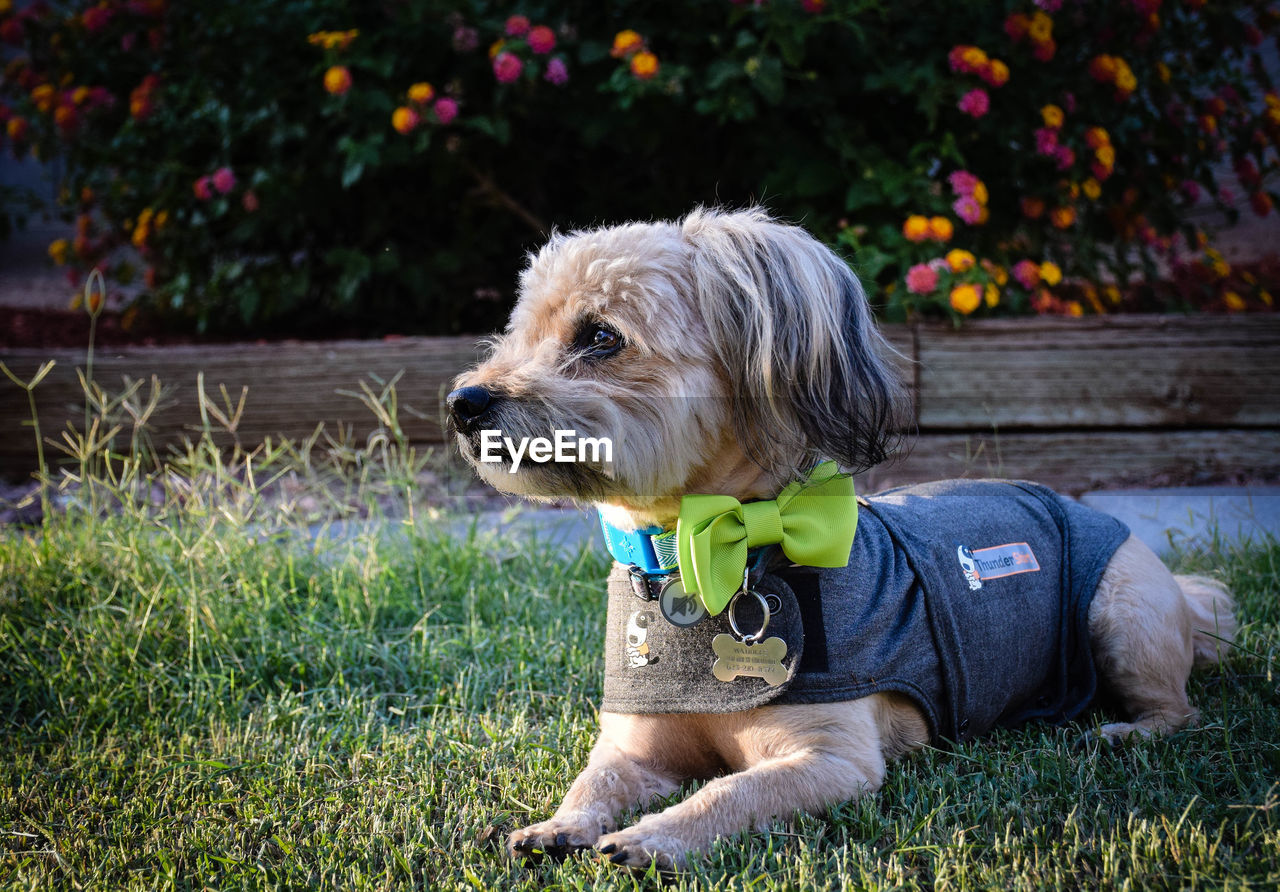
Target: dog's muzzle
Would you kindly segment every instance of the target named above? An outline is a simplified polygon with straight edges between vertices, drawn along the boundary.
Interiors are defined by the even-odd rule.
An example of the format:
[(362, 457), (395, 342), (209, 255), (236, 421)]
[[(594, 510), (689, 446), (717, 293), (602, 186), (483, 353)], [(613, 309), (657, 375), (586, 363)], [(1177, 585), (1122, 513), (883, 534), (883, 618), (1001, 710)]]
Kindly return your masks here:
[(483, 426), (484, 422), (490, 418), (492, 409), (497, 400), (496, 395), (482, 386), (466, 386), (453, 391), (446, 396), (446, 405), (451, 422), (457, 431), (463, 434), (469, 434)]

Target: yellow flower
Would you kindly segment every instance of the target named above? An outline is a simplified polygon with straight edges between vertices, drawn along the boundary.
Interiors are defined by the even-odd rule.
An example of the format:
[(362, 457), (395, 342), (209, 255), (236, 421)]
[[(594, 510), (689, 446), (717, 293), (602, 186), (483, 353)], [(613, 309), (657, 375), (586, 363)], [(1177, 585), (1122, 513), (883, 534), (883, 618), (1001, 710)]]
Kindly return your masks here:
[(57, 239), (48, 246), (48, 254), (55, 264), (62, 266), (67, 262), (70, 246), (67, 239)]
[(963, 272), (972, 268), (976, 264), (976, 259), (974, 255), (966, 250), (958, 249), (954, 249), (947, 253), (945, 260), (952, 272)]
[(627, 29), (616, 33), (611, 53), (615, 57), (622, 57), (639, 50), (643, 45), (643, 38), (634, 30)]
[(1068, 301), (1066, 305), (1069, 316), (1076, 317), (1082, 317), (1084, 314), (1083, 306), (1077, 301)]
[(1101, 185), (1095, 178), (1091, 177), (1084, 181), (1082, 185), (1082, 189), (1086, 197), (1095, 202), (1100, 197), (1101, 191)]
[(1052, 39), (1052, 19), (1042, 11), (1038, 11), (1032, 16), (1028, 26), (1028, 34), (1032, 41), (1038, 44), (1045, 43)]
[(410, 101), (416, 104), (424, 105), (432, 101), (435, 95), (435, 91), (430, 83), (420, 82), (410, 86), (407, 94)]
[(910, 241), (918, 243), (927, 240), (930, 236), (930, 228), (929, 219), (921, 215), (910, 215), (903, 225), (903, 235)]
[(952, 222), (948, 218), (941, 216), (934, 216), (928, 220), (929, 237), (943, 243), (948, 242), (952, 237), (954, 229)]
[(41, 112), (47, 112), (52, 108), (56, 98), (56, 88), (49, 84), (43, 84), (34, 88), (31, 92), (30, 97), (32, 101)]
[(72, 94), (72, 100), (75, 105), (80, 106), (84, 104), (88, 99), (91, 92), (89, 88), (84, 86), (76, 87)]
[(986, 53), (978, 47), (974, 46), (970, 46), (965, 49), (961, 55), (963, 62), (972, 70), (979, 70), (985, 68), (989, 63), (989, 59)]
[(1117, 286), (1109, 284), (1103, 287), (1103, 294), (1112, 305), (1119, 304), (1121, 299), (1121, 293)]
[(352, 84), (352, 78), (348, 69), (344, 66), (332, 66), (324, 73), (323, 82), (325, 90), (332, 95), (342, 95), (349, 91)]
[(983, 182), (979, 181), (974, 187), (971, 194), (975, 201), (980, 205), (985, 206), (989, 199), (989, 193), (987, 188)]
[(982, 303), (983, 296), (978, 286), (973, 284), (966, 284), (954, 287), (950, 293), (950, 304), (952, 308), (963, 315), (969, 315)]
[(169, 218), (169, 214), (167, 210), (162, 210), (155, 215), (154, 220), (154, 228), (158, 231), (164, 228), (167, 223)]
[(1114, 147), (1109, 144), (1105, 144), (1098, 147), (1095, 151), (1095, 157), (1100, 164), (1108, 168), (1114, 166), (1115, 160), (1115, 152)]
[(987, 307), (992, 308), (998, 305), (1000, 294), (998, 287), (993, 283), (989, 283), (985, 286), (984, 293), (984, 300)]
[(632, 56), (630, 66), (632, 73), (641, 80), (648, 80), (655, 76), (659, 68), (659, 63), (656, 55), (648, 51), (641, 51)]
[(1043, 120), (1046, 127), (1052, 129), (1058, 129), (1062, 127), (1064, 120), (1064, 113), (1062, 109), (1056, 105), (1052, 104), (1047, 104), (1040, 111)]
[(1163, 62), (1158, 62), (1156, 65), (1156, 69), (1158, 77), (1162, 83), (1167, 84), (1171, 81), (1171, 71), (1168, 65)]
[(1258, 296), (1265, 305), (1269, 307), (1273, 306), (1273, 298), (1269, 291), (1263, 289), (1259, 291)]
[(500, 52), (505, 48), (505, 39), (499, 39), (489, 46), (488, 55), (491, 60), (495, 59)]
[(397, 108), (393, 111), (392, 120), (392, 125), (395, 130), (403, 135), (411, 132), (417, 127), (421, 120), (417, 112), (410, 108), (402, 106)]
[(1050, 287), (1056, 286), (1062, 281), (1063, 275), (1059, 266), (1052, 262), (1046, 261), (1039, 266), (1041, 280)]
[(1229, 310), (1234, 311), (1243, 311), (1246, 307), (1246, 303), (1242, 297), (1237, 293), (1233, 291), (1226, 291), (1223, 296), (1224, 303)]

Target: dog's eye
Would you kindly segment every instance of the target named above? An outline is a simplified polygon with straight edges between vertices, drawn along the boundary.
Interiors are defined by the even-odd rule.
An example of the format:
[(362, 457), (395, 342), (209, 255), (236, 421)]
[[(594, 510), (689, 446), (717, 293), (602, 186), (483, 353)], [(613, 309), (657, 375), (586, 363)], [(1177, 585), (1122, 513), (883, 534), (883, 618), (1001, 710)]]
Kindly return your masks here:
[(582, 327), (575, 338), (574, 345), (585, 356), (591, 358), (603, 358), (615, 354), (623, 345), (623, 340), (620, 334), (612, 329), (600, 323), (590, 323)]

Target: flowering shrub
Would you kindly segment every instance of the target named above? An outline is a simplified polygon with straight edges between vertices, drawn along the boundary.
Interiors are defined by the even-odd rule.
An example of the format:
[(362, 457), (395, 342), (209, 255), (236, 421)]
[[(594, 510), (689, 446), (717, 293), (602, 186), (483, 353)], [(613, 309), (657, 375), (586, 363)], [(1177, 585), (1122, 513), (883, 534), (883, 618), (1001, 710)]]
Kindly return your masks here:
[(365, 329), (478, 330), (503, 319), (521, 255), (557, 227), (684, 213), (697, 202), (764, 203), (842, 247), (891, 315), (1104, 312), (1122, 303), (1135, 273), (1151, 278), (1164, 260), (1193, 284), (1146, 297), (1152, 306), (1239, 309), (1268, 305), (1271, 295), (1214, 255), (1186, 212), (1205, 200), (1236, 212), (1221, 172), (1230, 167), (1254, 214), (1272, 214), (1280, 101), (1257, 55), (1280, 16), (1262, 0), (1208, 4), (1200, 0), (960, 0), (924, 16), (918, 6), (865, 0), (712, 0), (683, 6), (679, 17), (637, 0), (567, 7), (549, 2), (284, 0), (220, 4), (135, 0), (53, 3), (0, 1), (0, 40), (11, 46), (0, 84), (0, 143), (12, 151), (66, 160), (61, 203), (77, 235), (49, 250), (75, 285), (95, 266), (117, 282), (141, 281), (137, 306), (209, 327), (301, 330), (358, 323)]

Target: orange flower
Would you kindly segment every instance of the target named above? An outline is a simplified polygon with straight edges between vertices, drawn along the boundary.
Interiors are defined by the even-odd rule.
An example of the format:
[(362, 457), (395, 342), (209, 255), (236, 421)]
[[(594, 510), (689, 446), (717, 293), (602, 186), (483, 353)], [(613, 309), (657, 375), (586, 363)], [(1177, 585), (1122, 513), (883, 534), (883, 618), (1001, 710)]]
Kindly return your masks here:
[(1093, 149), (1097, 149), (1105, 145), (1110, 145), (1110, 139), (1109, 134), (1104, 128), (1098, 127), (1092, 127), (1086, 132), (1085, 139), (1087, 145)]
[(1047, 104), (1040, 111), (1043, 120), (1046, 127), (1055, 130), (1062, 127), (1064, 120), (1064, 114), (1062, 109), (1056, 105), (1052, 104)]
[(1064, 229), (1068, 228), (1075, 222), (1076, 216), (1075, 210), (1067, 205), (1053, 208), (1050, 214), (1050, 222), (1055, 228)]
[(1010, 71), (1006, 63), (997, 59), (991, 60), (986, 72), (985, 80), (993, 87), (998, 87), (1002, 86), (1008, 82), (1010, 75)]
[(333, 95), (343, 95), (348, 92), (352, 85), (352, 78), (348, 69), (343, 66), (332, 66), (325, 72), (323, 80), (326, 91)]
[(952, 308), (963, 315), (970, 315), (983, 302), (983, 293), (977, 285), (971, 284), (966, 284), (954, 287), (950, 293), (950, 304)]
[(933, 239), (943, 243), (947, 242), (952, 238), (953, 232), (953, 224), (948, 218), (940, 216), (934, 216), (928, 220), (928, 236)]
[(395, 130), (402, 134), (407, 134), (413, 131), (417, 127), (420, 122), (420, 117), (416, 111), (406, 106), (402, 106), (395, 109), (392, 116), (392, 125)]
[(652, 79), (657, 73), (659, 69), (659, 63), (656, 55), (646, 50), (636, 53), (630, 60), (630, 71), (638, 78), (642, 80)]
[(1046, 205), (1042, 199), (1034, 197), (1025, 197), (1021, 199), (1021, 208), (1023, 215), (1032, 220), (1038, 219), (1045, 213)]
[(413, 103), (419, 105), (424, 105), (430, 103), (435, 95), (435, 91), (430, 83), (420, 82), (410, 86), (407, 93), (409, 100)]
[(628, 29), (618, 32), (615, 37), (611, 53), (616, 59), (627, 56), (642, 49), (644, 45), (643, 38), (633, 30)]
[(1101, 196), (1101, 185), (1097, 179), (1090, 177), (1083, 182), (1082, 187), (1083, 194), (1092, 201), (1096, 201)]
[(904, 223), (902, 233), (909, 241), (917, 243), (922, 242), (930, 238), (931, 231), (929, 219), (921, 215), (910, 215)]

